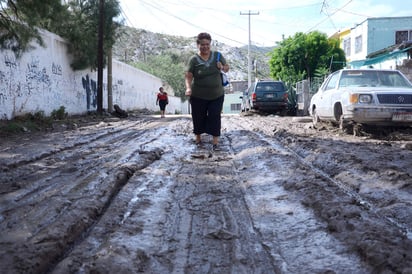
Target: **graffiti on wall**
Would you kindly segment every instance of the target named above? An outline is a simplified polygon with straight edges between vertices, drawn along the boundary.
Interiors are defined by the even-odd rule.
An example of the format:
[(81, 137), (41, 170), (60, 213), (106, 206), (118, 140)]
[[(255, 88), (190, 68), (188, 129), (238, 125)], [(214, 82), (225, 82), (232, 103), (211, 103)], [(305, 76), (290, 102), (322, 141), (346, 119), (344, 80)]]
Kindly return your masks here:
[[(43, 49), (39, 48), (17, 59), (12, 51), (0, 50), (0, 119), (10, 119), (21, 114), (42, 110), (47, 114), (63, 105), (72, 113), (82, 113), (86, 110), (97, 110), (97, 81), (95, 75), (90, 72), (77, 72), (70, 69), (68, 60), (63, 56), (59, 55), (61, 51), (51, 54)], [(147, 76), (139, 71), (131, 70), (128, 65), (119, 64), (121, 73), (120, 78), (113, 77), (112, 95), (113, 103), (119, 104), (125, 108), (146, 107), (152, 98), (143, 94), (150, 93), (145, 86), (152, 86), (151, 82), (155, 82), (157, 87), (159, 80), (150, 78), (146, 84)], [(103, 85), (103, 95), (108, 94), (107, 85)], [(144, 80), (144, 87), (137, 90), (134, 86), (139, 86)], [(103, 103), (108, 102), (103, 97)]]
[(39, 59), (33, 58), (32, 58), (31, 62), (27, 64), (26, 78), (26, 82), (28, 94), (26, 95), (30, 95), (35, 91), (46, 91), (44, 90), (50, 91), (51, 83), (50, 76), (49, 76), (45, 67), (41, 68)]
[(15, 68), (17, 68), (17, 64), (16, 59), (14, 56), (10, 56), (6, 54), (5, 57), (5, 63), (6, 67)]
[(87, 110), (90, 110), (92, 106), (94, 110), (95, 109), (97, 108), (97, 84), (95, 80), (90, 79), (89, 75), (84, 76), (86, 77), (82, 77), (82, 81), (83, 89), (85, 90), (86, 94), (86, 98)]
[(0, 105), (5, 103), (7, 99), (7, 95), (5, 91), (6, 83), (6, 76), (4, 72), (2, 71), (0, 71), (0, 101)]
[(56, 75), (62, 76), (63, 72), (62, 74), (62, 69), (61, 65), (57, 64), (53, 62), (52, 65), (52, 72), (55, 76)]
[[(39, 96), (44, 97), (44, 102), (48, 102), (52, 103), (62, 99), (62, 86), (65, 81), (63, 77), (63, 70), (61, 65), (55, 62), (49, 63), (49, 68), (41, 64), (40, 58), (32, 56), (28, 63), (22, 64), (16, 60), (15, 54), (8, 54), (4, 54), (3, 66), (0, 65), (0, 105), (12, 104), (18, 108), (14, 111), (22, 111), (26, 107), (26, 103), (34, 96)], [(92, 110), (97, 108), (97, 82), (88, 75), (84, 75), (82, 79), (83, 94), (85, 94), (85, 101), (87, 110)], [(21, 98), (20, 105), (15, 103), (17, 98)]]
[(17, 96), (21, 95), (21, 90), (20, 85), (18, 81), (14, 81), (12, 76), (18, 69), (18, 64), (14, 55), (4, 54), (4, 70), (0, 70), (0, 104), (6, 104), (7, 101), (11, 99), (13, 94), (17, 94)]
[[(24, 112), (27, 104), (33, 96), (46, 96), (45, 103), (47, 98), (52, 101), (59, 97), (59, 91), (52, 92), (52, 85), (54, 81), (49, 74), (45, 66), (40, 66), (40, 57), (31, 57), (31, 59), (22, 66), (21, 61), (17, 61), (15, 55), (7, 52), (3, 54), (3, 65), (0, 65), (0, 105), (5, 105), (12, 106), (13, 112)], [(54, 64), (51, 70), (57, 72), (52, 74), (63, 75), (61, 66)], [(7, 115), (5, 112), (3, 115)]]

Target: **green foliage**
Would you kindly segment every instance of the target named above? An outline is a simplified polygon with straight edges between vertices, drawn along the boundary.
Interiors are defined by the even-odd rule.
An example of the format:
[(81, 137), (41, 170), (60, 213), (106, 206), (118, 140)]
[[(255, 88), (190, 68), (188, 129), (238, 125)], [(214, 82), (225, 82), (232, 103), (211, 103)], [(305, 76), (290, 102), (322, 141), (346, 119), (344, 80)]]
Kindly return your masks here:
[(44, 111), (37, 111), (39, 112), (24, 114), (26, 115), (19, 116), (12, 120), (0, 120), (0, 136), (6, 136), (18, 133), (25, 132), (29, 132), (38, 131), (44, 128), (50, 128), (52, 124), (52, 120), (45, 115)]
[(65, 107), (63, 106), (62, 105), (59, 109), (55, 110), (54, 109), (51, 113), (51, 117), (56, 120), (62, 120), (66, 118), (67, 118), (68, 114), (65, 110)]
[[(65, 38), (70, 42), (69, 47), (69, 52), (73, 57), (73, 61), (71, 65), (73, 69), (78, 70), (89, 68), (97, 69), (97, 49), (98, 41), (99, 11), (99, 0), (90, 0), (86, 1), (78, 1), (70, 2), (69, 5), (70, 14), (68, 19), (63, 22), (56, 30), (58, 34)], [(107, 51), (112, 48), (117, 36), (116, 31), (121, 24), (114, 21), (114, 20), (120, 13), (120, 6), (118, 0), (105, 0), (104, 9), (104, 52), (107, 57)]]
[(297, 97), (296, 90), (294, 87), (293, 83), (289, 83), (289, 82), (285, 84), (288, 94), (288, 114), (291, 115), (296, 115), (297, 111)]
[(329, 69), (327, 68), (323, 67), (321, 68), (317, 68), (314, 73), (314, 77), (322, 78), (323, 77), (329, 74)]
[(154, 75), (167, 82), (174, 90), (176, 94), (175, 95), (185, 99), (184, 91), (185, 93), (184, 76), (185, 67), (180, 56), (174, 53), (167, 53), (167, 54), (148, 56), (147, 58), (147, 62), (139, 62), (134, 64), (134, 66), (142, 70)]
[(295, 83), (306, 78), (312, 79), (315, 75), (316, 71), (328, 72), (337, 70), (343, 67), (345, 59), (345, 56), (343, 50), (339, 48), (339, 41), (332, 39), (328, 39), (326, 35), (317, 31), (315, 31), (308, 34), (300, 33), (296, 33), (294, 37), (290, 37), (280, 42), (279, 46), (274, 49), (270, 61), (271, 77), (274, 79), (279, 79), (286, 82)]
[(6, 136), (8, 135), (17, 133), (22, 132), (24, 127), (23, 127), (21, 123), (15, 122), (14, 121), (12, 122), (1, 120), (0, 121), (0, 132), (1, 132), (0, 136)]
[(43, 46), (44, 44), (37, 27), (47, 28), (54, 20), (61, 21), (62, 15), (65, 11), (60, 3), (60, 0), (33, 0), (29, 1), (19, 0), (0, 0), (0, 49), (11, 49), (17, 56), (21, 56), (22, 53), (30, 49), (30, 43), (33, 39), (39, 44)]
[(38, 111), (34, 113), (28, 113), (24, 115), (15, 117), (13, 120), (0, 120), (0, 136), (6, 136), (18, 133), (25, 132), (32, 132), (36, 131), (49, 130), (53, 128), (53, 124), (58, 120), (57, 123), (63, 122), (67, 122), (68, 114), (65, 110), (65, 106), (61, 106), (60, 108), (52, 111), (50, 116), (45, 115), (44, 111)]
[[(30, 42), (34, 39), (38, 44), (44, 45), (37, 27), (46, 29), (61, 36), (69, 41), (69, 52), (73, 57), (72, 65), (73, 69), (97, 68), (97, 56), (99, 13), (99, 0), (71, 1), (66, 5), (62, 5), (60, 0), (33, 0), (29, 1), (21, 0), (0, 0), (0, 48), (13, 50), (17, 56), (30, 49)], [(117, 29), (121, 25), (113, 20), (121, 14), (119, 0), (104, 0), (104, 49), (105, 53), (111, 48), (116, 40), (117, 35)]]
[(45, 111), (38, 111), (33, 114), (28, 114), (27, 116), (31, 119), (29, 120), (37, 121), (35, 120), (40, 121), (45, 120), (46, 116), (44, 112)]

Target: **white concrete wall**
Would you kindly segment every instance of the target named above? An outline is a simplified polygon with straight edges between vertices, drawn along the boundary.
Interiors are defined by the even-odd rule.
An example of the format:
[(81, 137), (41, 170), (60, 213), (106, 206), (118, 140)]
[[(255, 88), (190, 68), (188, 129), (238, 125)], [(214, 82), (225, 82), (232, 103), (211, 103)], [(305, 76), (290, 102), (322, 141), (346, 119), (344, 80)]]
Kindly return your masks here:
[[(0, 119), (10, 119), (23, 114), (43, 111), (47, 115), (63, 106), (69, 114), (81, 114), (97, 109), (97, 72), (89, 70), (73, 71), (70, 66), (71, 58), (67, 52), (67, 43), (57, 35), (44, 31), (42, 33), (46, 48), (33, 44), (34, 49), (24, 54), (21, 58), (17, 59), (12, 51), (0, 51)], [(132, 110), (145, 108), (156, 111), (160, 109), (155, 105), (158, 88), (163, 85), (161, 79), (123, 63), (113, 60), (113, 104), (117, 104), (125, 110)], [(187, 104), (181, 103), (180, 98), (169, 96), (169, 104), (167, 108), (167, 113), (187, 113)], [(107, 72), (105, 69), (104, 74), (103, 108), (107, 109)], [(174, 93), (166, 87), (166, 91)]]
[[(351, 61), (356, 60), (361, 60), (365, 59), (368, 53), (367, 51), (368, 45), (367, 46), (368, 38), (368, 21), (366, 20), (354, 28), (353, 28), (350, 33), (351, 41), (351, 53), (350, 57)], [(360, 52), (356, 52), (357, 48), (356, 47), (356, 41), (358, 36), (361, 36), (362, 44), (361, 50)]]
[[(222, 112), (225, 114), (238, 114), (242, 111), (241, 110), (242, 99), (239, 98), (244, 94), (241, 92), (234, 92), (236, 93), (229, 94), (225, 94), (224, 100), (224, 104)], [(239, 107), (239, 109), (236, 109), (236, 107)]]

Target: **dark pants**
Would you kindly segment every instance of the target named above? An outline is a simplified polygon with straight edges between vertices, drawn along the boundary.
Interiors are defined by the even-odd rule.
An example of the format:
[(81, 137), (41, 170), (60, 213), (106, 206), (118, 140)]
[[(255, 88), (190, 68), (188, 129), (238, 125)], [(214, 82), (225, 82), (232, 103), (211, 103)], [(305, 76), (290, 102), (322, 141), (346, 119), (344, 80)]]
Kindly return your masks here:
[(164, 111), (166, 107), (167, 103), (167, 101), (165, 100), (159, 100), (159, 106), (161, 111)]
[(221, 126), (221, 115), (224, 99), (224, 95), (214, 100), (207, 100), (191, 97), (190, 100), (192, 110), (193, 130), (194, 134), (199, 135), (203, 133), (209, 134), (213, 136), (220, 136)]

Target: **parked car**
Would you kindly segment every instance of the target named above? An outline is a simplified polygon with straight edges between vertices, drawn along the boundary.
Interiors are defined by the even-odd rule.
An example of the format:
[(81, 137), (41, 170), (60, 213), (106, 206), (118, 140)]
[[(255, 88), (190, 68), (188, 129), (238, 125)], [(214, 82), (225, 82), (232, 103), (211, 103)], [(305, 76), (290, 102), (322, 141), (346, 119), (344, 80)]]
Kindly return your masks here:
[(257, 110), (274, 113), (279, 112), (283, 115), (287, 114), (288, 108), (288, 94), (285, 86), (282, 81), (276, 81), (266, 80), (264, 81), (259, 81), (252, 83), (248, 89), (243, 92), (242, 99), (242, 111)]
[(396, 70), (368, 69), (342, 69), (331, 74), (322, 84), (319, 90), (312, 96), (309, 108), (309, 112), (312, 117), (314, 126), (315, 126), (321, 121), (331, 121), (339, 125), (344, 130), (353, 129), (353, 125), (358, 125), (408, 126), (412, 126), (412, 85), (402, 73)]

